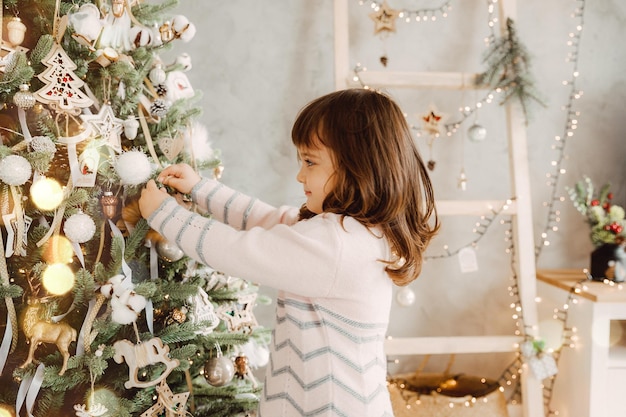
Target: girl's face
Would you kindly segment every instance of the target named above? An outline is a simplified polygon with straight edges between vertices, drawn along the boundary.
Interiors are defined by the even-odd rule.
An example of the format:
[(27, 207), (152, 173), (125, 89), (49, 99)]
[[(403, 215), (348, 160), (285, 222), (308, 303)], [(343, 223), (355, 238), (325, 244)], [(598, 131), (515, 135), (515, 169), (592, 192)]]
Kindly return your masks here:
[(304, 191), (307, 198), (306, 205), (307, 209), (316, 214), (322, 213), (322, 208), (323, 202), (334, 185), (334, 178), (335, 166), (329, 150), (318, 142), (316, 147), (312, 148), (298, 147), (298, 158), (301, 164), (300, 169), (296, 177), (297, 181), (303, 184)]

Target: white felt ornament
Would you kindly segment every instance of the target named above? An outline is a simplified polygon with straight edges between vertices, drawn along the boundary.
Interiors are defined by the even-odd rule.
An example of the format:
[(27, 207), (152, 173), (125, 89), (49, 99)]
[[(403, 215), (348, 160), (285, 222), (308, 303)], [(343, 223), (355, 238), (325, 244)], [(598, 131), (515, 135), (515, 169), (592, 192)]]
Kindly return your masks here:
[(116, 160), (115, 169), (122, 181), (123, 185), (138, 185), (146, 182), (152, 173), (152, 167), (147, 155), (140, 151), (136, 150), (133, 150), (122, 153)]
[(94, 236), (96, 228), (95, 222), (93, 220), (89, 215), (79, 212), (69, 217), (66, 221), (63, 229), (66, 236), (70, 241), (77, 243), (83, 243), (89, 241)]
[(211, 146), (209, 132), (207, 128), (202, 124), (195, 122), (184, 132), (185, 144), (185, 148), (195, 160), (202, 161), (209, 161), (215, 158), (215, 152)]
[(88, 3), (83, 5), (75, 12), (68, 14), (68, 23), (74, 30), (73, 37), (83, 44), (89, 45), (98, 38), (103, 27), (103, 23), (100, 18), (100, 11), (95, 4)]
[(0, 160), (0, 180), (6, 184), (18, 186), (26, 183), (30, 179), (32, 172), (32, 168), (29, 162), (24, 157), (17, 155), (9, 155)]

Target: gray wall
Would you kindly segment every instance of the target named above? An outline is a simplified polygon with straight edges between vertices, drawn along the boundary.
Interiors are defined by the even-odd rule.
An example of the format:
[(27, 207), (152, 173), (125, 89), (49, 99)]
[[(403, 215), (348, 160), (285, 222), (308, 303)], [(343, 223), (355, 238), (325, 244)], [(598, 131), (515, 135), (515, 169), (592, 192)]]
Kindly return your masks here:
[[(182, 0), (178, 11), (191, 19), (199, 31), (189, 44), (178, 43), (174, 53), (189, 52), (194, 67), (188, 74), (195, 89), (204, 92), (202, 124), (207, 127), (213, 146), (221, 151), (225, 168), (222, 180), (226, 184), (275, 204), (299, 205), (304, 201), (301, 187), (295, 180), (297, 163), (289, 132), (297, 111), (310, 100), (333, 90), (333, 4), (331, 0), (202, 1)], [(557, 195), (566, 196), (564, 189), (588, 174), (596, 183), (612, 182), (617, 204), (626, 204), (626, 148), (624, 144), (626, 86), (621, 72), (626, 68), (625, 23), (626, 3), (619, 0), (587, 1), (580, 50), (578, 86), (585, 93), (572, 110), (581, 112), (575, 136), (567, 141), (564, 166), (567, 170), (557, 185)], [(479, 271), (461, 274), (457, 257), (428, 260), (420, 278), (409, 286), (416, 293), (416, 302), (408, 307), (395, 304), (389, 334), (393, 336), (419, 336), (512, 334), (514, 326), (508, 305), (512, 300), (508, 293), (510, 260), (504, 249), (504, 228), (494, 224), (478, 244)], [(535, 84), (547, 106), (532, 106), (528, 132), (534, 222), (537, 242), (546, 225), (547, 210), (543, 202), (549, 201), (551, 188), (545, 185), (546, 172), (552, 172), (551, 162), (560, 156), (553, 148), (555, 136), (563, 136), (566, 117), (562, 108), (568, 101), (569, 88), (561, 83), (572, 76), (573, 66), (565, 60), (571, 48), (565, 44), (577, 21), (569, 16), (579, 2), (570, 0), (527, 0), (518, 2), (517, 28), (521, 39), (531, 54)], [(359, 62), (372, 70), (383, 70), (378, 58), (385, 49), (389, 58), (388, 70), (481, 72), (485, 38), (488, 34), (485, 0), (454, 0), (449, 17), (428, 23), (398, 23), (398, 31), (384, 42), (373, 34), (373, 23), (367, 16), (369, 8), (350, 0), (351, 66)], [(438, 165), (432, 173), (438, 198), (450, 199), (508, 198), (508, 161), (503, 108), (496, 103), (480, 109), (477, 120), (487, 128), (488, 136), (483, 142), (469, 142), (460, 132), (449, 138), (436, 139), (432, 154)], [(586, 268), (591, 245), (584, 220), (567, 201), (557, 204), (562, 221), (558, 232), (549, 234), (551, 245), (544, 248), (537, 260), (540, 268)], [(399, 101), (411, 123), (419, 125), (417, 117), (432, 103), (452, 118), (457, 118), (459, 105), (477, 99), (473, 92), (424, 90), (388, 91)], [(441, 233), (428, 252), (434, 256), (444, 253), (444, 244), (453, 250), (477, 238), (472, 230), (478, 218), (446, 219)], [(477, 356), (458, 358), (454, 370), (498, 376), (510, 358)], [(262, 323), (272, 326), (274, 305), (257, 307), (257, 316)], [(414, 8), (444, 3), (395, 0), (390, 6)], [(394, 373), (414, 368), (413, 358), (407, 358), (389, 369)], [(461, 167), (467, 172), (468, 188), (464, 193), (456, 186)], [(427, 160), (428, 150), (425, 138), (415, 138)], [(272, 297), (274, 292), (264, 288), (262, 292)]]

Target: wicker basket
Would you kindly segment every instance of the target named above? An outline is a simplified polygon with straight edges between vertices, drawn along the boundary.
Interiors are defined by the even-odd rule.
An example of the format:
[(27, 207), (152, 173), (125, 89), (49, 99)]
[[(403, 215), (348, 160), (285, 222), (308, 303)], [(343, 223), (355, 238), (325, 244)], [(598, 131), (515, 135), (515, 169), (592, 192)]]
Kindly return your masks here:
[(489, 379), (461, 374), (451, 375), (449, 371), (453, 360), (453, 356), (447, 368), (443, 373), (422, 373), (423, 365), (414, 373), (396, 375), (390, 378), (388, 386), (393, 409), (395, 417), (508, 417), (506, 399), (498, 382)]

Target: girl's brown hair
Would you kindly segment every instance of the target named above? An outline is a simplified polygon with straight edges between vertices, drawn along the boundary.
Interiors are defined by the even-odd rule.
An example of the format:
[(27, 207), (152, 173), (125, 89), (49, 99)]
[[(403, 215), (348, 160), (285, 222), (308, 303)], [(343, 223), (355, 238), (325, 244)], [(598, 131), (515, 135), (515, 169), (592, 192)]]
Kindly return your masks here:
[[(328, 148), (334, 160), (336, 170), (334, 174), (335, 185), (323, 202), (323, 211), (352, 217), (367, 227), (379, 226), (390, 244), (395, 259), (383, 260), (388, 264), (386, 270), (392, 280), (398, 285), (407, 285), (420, 274), (424, 250), (439, 228), (431, 181), (404, 116), (398, 105), (385, 94), (365, 89), (349, 89), (328, 94), (309, 103), (299, 114), (292, 130), (292, 141), (298, 147), (316, 148), (317, 142)], [(315, 215), (302, 206), (300, 218), (308, 218)]]

